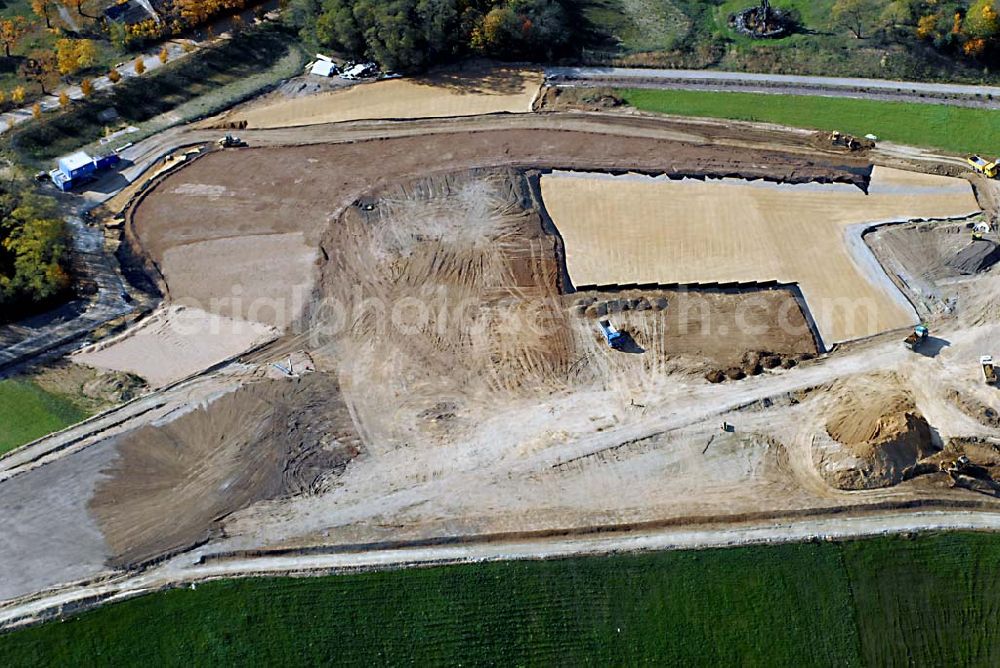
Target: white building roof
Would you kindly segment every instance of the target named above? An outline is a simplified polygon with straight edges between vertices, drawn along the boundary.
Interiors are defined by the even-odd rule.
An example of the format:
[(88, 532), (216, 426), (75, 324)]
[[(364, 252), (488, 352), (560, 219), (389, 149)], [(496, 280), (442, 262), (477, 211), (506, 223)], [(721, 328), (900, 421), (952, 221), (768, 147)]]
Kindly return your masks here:
[(312, 67), (310, 71), (311, 74), (320, 76), (329, 77), (337, 71), (336, 65), (332, 62), (324, 60), (318, 60)]
[(58, 163), (61, 169), (65, 171), (70, 172), (85, 166), (92, 162), (92, 158), (84, 151), (79, 151), (63, 157), (58, 160)]

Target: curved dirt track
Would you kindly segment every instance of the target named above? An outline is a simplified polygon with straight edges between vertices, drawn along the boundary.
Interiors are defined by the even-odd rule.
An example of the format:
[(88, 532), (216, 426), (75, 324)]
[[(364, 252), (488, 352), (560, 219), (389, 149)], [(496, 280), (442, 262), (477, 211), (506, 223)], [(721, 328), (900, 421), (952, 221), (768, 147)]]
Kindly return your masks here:
[[(990, 500), (961, 490), (913, 485), (862, 495), (833, 490), (808, 474), (807, 447), (800, 442), (801, 409), (781, 404), (771, 413), (757, 407), (851, 374), (898, 368), (914, 375), (939, 372), (947, 365), (958, 365), (997, 324), (952, 319), (934, 327), (956, 344), (942, 359), (914, 358), (901, 347), (895, 332), (864, 342), (796, 370), (714, 387), (668, 367), (642, 369), (640, 356), (594, 365), (607, 379), (571, 402), (563, 395), (532, 397), (506, 407), (476, 435), (470, 430), (466, 450), (449, 450), (439, 436), (427, 451), (386, 446), (409, 437), (376, 420), (379, 395), (367, 387), (346, 385), (346, 405), (356, 422), (360, 406), (369, 417), (357, 426), (369, 452), (347, 467), (343, 492), (323, 489), (309, 499), (269, 501), (224, 518), (225, 535), (140, 573), (96, 567), (91, 574), (112, 578), (107, 583), (72, 586), (41, 596), (16, 596), (0, 608), (0, 621), (8, 624), (45, 614), (63, 603), (88, 599), (109, 600), (178, 583), (214, 577), (510, 558), (534, 558), (616, 550), (707, 546), (938, 528), (998, 528)], [(390, 149), (357, 175), (346, 174), (307, 206), (281, 212), (280, 223), (296, 226), (331, 255), (365, 232), (364, 207), (350, 207), (360, 194), (374, 190), (393, 206), (412, 205), (389, 186), (430, 172), (451, 172), (486, 166), (556, 164), (594, 168), (731, 170), (774, 176), (763, 150), (779, 159), (782, 178), (814, 178), (825, 169), (847, 174), (868, 164), (866, 159), (814, 149), (810, 133), (686, 121), (584, 114), (553, 114), (389, 123), (359, 123), (243, 133), (254, 147), (295, 146), (287, 149), (256, 148), (210, 155), (163, 181), (146, 199), (134, 224), (153, 258), (205, 236), (284, 231), (258, 228), (252, 201), (274, 187), (286, 198), (307, 197), (311, 184), (277, 183), (274, 169), (315, 159), (315, 170), (378, 146)], [(233, 389), (309, 341), (307, 330), (196, 379), (143, 400), (146, 414), (136, 406), (123, 409), (121, 425), (108, 415), (104, 421), (116, 435)], [(0, 461), (0, 468), (29, 484), (35, 469), (91, 449), (110, 448), (100, 431), (74, 443), (72, 432), (38, 444), (15, 459)], [(185, 213), (176, 199), (157, 199), (188, 182), (247, 189), (213, 210), (213, 226), (197, 226), (197, 206)], [(587, 534), (588, 527), (628, 526), (655, 519), (657, 511), (677, 524), (597, 537)], [(336, 341), (316, 357), (321, 372), (357, 362)], [(549, 537), (479, 540), (518, 525), (550, 531)], [(672, 507), (685, 498), (688, 523), (726, 514), (727, 526), (689, 527)], [(344, 236), (325, 224), (349, 209), (357, 218)], [(583, 490), (569, 494), (536, 515), (529, 504), (578, 486)], [(647, 491), (668, 487), (649, 515), (636, 511)], [(215, 139), (217, 131), (190, 131), (173, 135), (178, 144)], [(914, 159), (935, 162), (934, 170), (947, 171), (951, 159), (914, 152)], [(152, 218), (155, 212), (189, 220), (157, 229)], [(449, 406), (429, 406), (435, 425), (457, 410)], [(434, 168), (421, 170), (419, 150), (436, 150)], [(486, 393), (472, 415), (484, 418), (496, 397)], [(224, 557), (257, 550), (291, 550), (280, 556)], [(587, 141), (567, 142), (553, 159), (558, 135), (585, 135)], [(892, 510), (922, 503), (940, 504), (941, 512)], [(651, 466), (663, 478), (643, 483), (635, 471)], [(136, 148), (137, 155), (161, 152), (170, 146), (155, 142)], [(716, 434), (722, 419), (739, 426), (734, 436)], [(878, 154), (880, 162), (897, 164), (906, 151)], [(557, 420), (561, 430), (531, 431), (543, 420)], [(321, 288), (332, 291), (337, 273), (321, 275)], [(605, 349), (586, 339), (587, 355), (597, 357)], [(384, 547), (392, 539), (420, 541), (408, 547)], [(450, 139), (467, 132), (468, 154)], [(761, 505), (762, 497), (787, 493), (786, 500)], [(419, 356), (427, 349), (416, 345), (400, 352)], [(591, 326), (583, 323), (573, 337), (590, 335)], [(60, 580), (35, 585), (33, 590), (64, 585)], [(578, 501), (589, 512), (566, 515)], [(509, 249), (519, 263), (525, 250), (520, 246)], [(45, 456), (48, 448), (70, 444), (68, 448)], [(865, 505), (889, 502), (880, 512)], [(793, 519), (806, 508), (812, 519)], [(764, 515), (739, 515), (757, 507)], [(620, 496), (621, 505), (599, 505)], [(499, 522), (488, 514), (510, 515)], [(931, 393), (928, 406), (941, 401)]]

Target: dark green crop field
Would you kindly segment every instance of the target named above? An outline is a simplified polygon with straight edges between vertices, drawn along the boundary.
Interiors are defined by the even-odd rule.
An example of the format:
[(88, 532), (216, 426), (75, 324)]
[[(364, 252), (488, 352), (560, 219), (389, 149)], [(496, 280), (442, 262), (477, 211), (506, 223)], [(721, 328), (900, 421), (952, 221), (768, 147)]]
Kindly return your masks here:
[(85, 613), (76, 618), (22, 630), (0, 637), (0, 664), (7, 666), (50, 665), (428, 665), (638, 665), (997, 665), (1000, 659), (1000, 539), (992, 535), (962, 533), (906, 538), (891, 537), (844, 543), (815, 543), (526, 562), (495, 563), (299, 579), (255, 579), (215, 582), (146, 596)]

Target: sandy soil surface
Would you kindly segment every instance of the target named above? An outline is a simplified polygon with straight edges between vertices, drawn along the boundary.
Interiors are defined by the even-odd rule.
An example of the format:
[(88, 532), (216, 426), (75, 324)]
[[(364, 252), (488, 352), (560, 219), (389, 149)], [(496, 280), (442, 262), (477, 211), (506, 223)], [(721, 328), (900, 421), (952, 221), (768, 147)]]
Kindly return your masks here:
[(260, 323), (240, 320), (212, 314), (197, 308), (172, 305), (158, 310), (140, 323), (119, 336), (75, 353), (72, 357), (75, 362), (99, 368), (133, 373), (143, 378), (153, 387), (160, 387), (179, 380), (239, 353), (276, 337), (278, 333), (275, 329)]
[[(725, 291), (703, 290), (626, 290), (610, 292), (577, 292), (572, 295), (576, 323), (590, 329), (591, 336), (602, 346), (603, 340), (599, 333), (599, 320), (606, 319), (630, 336), (638, 350), (668, 359), (682, 358), (685, 368), (698, 369), (698, 361), (703, 361), (708, 369), (724, 370), (733, 367), (742, 367), (747, 353), (767, 352), (796, 359), (803, 355), (814, 355), (819, 351), (796, 295), (789, 289), (773, 289)], [(642, 301), (651, 305), (645, 309)]]
[(880, 221), (965, 216), (980, 210), (967, 181), (875, 167), (867, 196), (861, 189), (842, 184), (777, 184), (764, 182), (668, 180), (635, 175), (616, 177), (558, 172), (541, 178), (543, 199), (566, 244), (567, 265), (574, 284), (584, 285), (777, 281), (799, 284), (827, 345), (908, 325), (916, 321), (916, 315), (892, 288), (876, 264), (872, 272), (861, 258), (853, 258), (845, 236), (847, 226)]
[(261, 323), (285, 330), (299, 317), (310, 298), (319, 253), (316, 247), (308, 244), (302, 231), (283, 234), (238, 236), (192, 243), (170, 248), (165, 252), (160, 269), (168, 288), (168, 296), (172, 301), (198, 307), (212, 314)]
[(246, 122), (250, 129), (296, 126), (369, 119), (394, 119), (469, 116), (497, 113), (526, 113), (531, 111), (531, 104), (542, 83), (543, 74), (536, 70), (499, 69), (483, 75), (440, 74), (425, 78), (409, 78), (358, 84), (347, 89), (274, 102), (237, 111), (225, 117), (224, 122)]
[[(352, 142), (214, 152), (191, 163), (158, 185), (130, 219), (129, 228), (159, 266), (195, 267), (208, 285), (231, 291), (236, 271), (213, 265), (213, 244), (247, 236), (281, 240), (297, 268), (260, 262), (261, 272), (276, 282), (313, 273), (315, 289), (300, 328), (218, 370), (151, 395), (0, 463), (0, 494), (14, 481), (19, 499), (48, 499), (49, 488), (67, 488), (75, 503), (59, 521), (98, 528), (100, 540), (71, 541), (50, 568), (28, 574), (16, 591), (51, 585), (69, 577), (99, 577), (148, 557), (201, 545), (140, 576), (146, 584), (266, 568), (253, 559), (259, 551), (310, 548), (339, 551), (342, 564), (394, 563), (414, 559), (551, 554), (595, 537), (608, 550), (642, 543), (607, 532), (696, 534), (707, 525), (739, 542), (748, 539), (733, 526), (771, 526), (756, 536), (787, 537), (789, 521), (836, 516), (838, 530), (863, 531), (845, 517), (938, 503), (949, 509), (995, 509), (1000, 502), (980, 491), (951, 487), (946, 473), (927, 474), (886, 488), (842, 491), (826, 482), (815, 465), (815, 436), (825, 431), (831, 384), (849, 377), (894, 373), (912, 394), (912, 403), (942, 440), (988, 437), (993, 431), (967, 407), (991, 401), (982, 383), (977, 355), (1000, 335), (995, 304), (1000, 285), (991, 274), (941, 288), (956, 308), (931, 324), (936, 344), (914, 354), (893, 334), (840, 346), (834, 354), (737, 381), (709, 384), (702, 372), (762, 348), (793, 354), (812, 345), (808, 336), (769, 329), (757, 337), (723, 334), (716, 324), (736, 324), (741, 306), (747, 318), (804, 317), (786, 293), (719, 294), (689, 317), (696, 330), (684, 336), (678, 325), (684, 308), (678, 294), (663, 292), (667, 306), (614, 312), (639, 349), (611, 351), (578, 299), (632, 300), (633, 293), (563, 294), (561, 242), (541, 214), (538, 193), (514, 166), (592, 170), (626, 168), (658, 172), (865, 184), (868, 165), (855, 157), (814, 151), (806, 134), (636, 119), (512, 116), (475, 119), (258, 131), (260, 142)], [(35, 508), (17, 515), (0, 578), (61, 538), (38, 541), (39, 532), (76, 536)], [(288, 568), (312, 568), (306, 555), (284, 554)], [(52, 469), (89, 452), (97, 464)], [(277, 368), (291, 357), (300, 379)], [(400, 541), (415, 541), (407, 550), (385, 550)], [(320, 267), (303, 250), (317, 247)], [(771, 141), (792, 154), (765, 150)], [(62, 601), (93, 588), (73, 589)], [(70, 576), (58, 570), (79, 562)]]

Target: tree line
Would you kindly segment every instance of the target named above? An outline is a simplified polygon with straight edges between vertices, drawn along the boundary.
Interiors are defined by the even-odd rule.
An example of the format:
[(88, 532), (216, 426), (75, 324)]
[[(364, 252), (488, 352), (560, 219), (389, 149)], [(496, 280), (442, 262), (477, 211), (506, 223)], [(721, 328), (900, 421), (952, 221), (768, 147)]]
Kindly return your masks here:
[(890, 38), (902, 34), (908, 34), (933, 45), (939, 51), (970, 60), (988, 64), (1000, 61), (1000, 0), (949, 1), (945, 0), (837, 0), (832, 7), (832, 16), (837, 23), (858, 39), (865, 39), (879, 34)]
[(554, 59), (568, 52), (574, 42), (574, 24), (569, 7), (561, 0), (291, 0), (286, 13), (289, 21), (300, 30), (307, 41), (336, 50), (350, 57), (375, 60), (386, 69), (405, 71), (420, 70), (430, 65), (468, 55), (479, 55), (503, 59)]
[(0, 322), (12, 321), (46, 305), (68, 292), (71, 282), (68, 267), (70, 259), (70, 239), (66, 224), (59, 216), (54, 201), (33, 193), (27, 184), (14, 182), (0, 187)]

